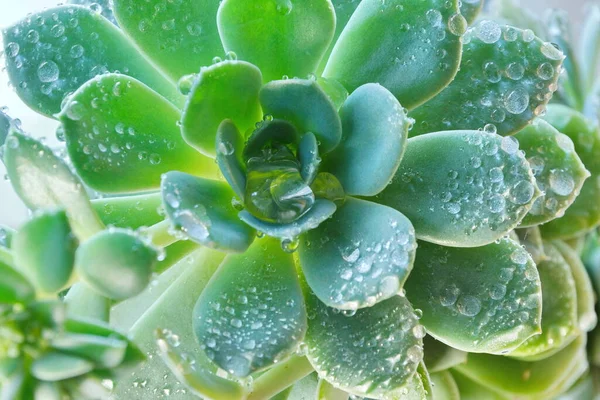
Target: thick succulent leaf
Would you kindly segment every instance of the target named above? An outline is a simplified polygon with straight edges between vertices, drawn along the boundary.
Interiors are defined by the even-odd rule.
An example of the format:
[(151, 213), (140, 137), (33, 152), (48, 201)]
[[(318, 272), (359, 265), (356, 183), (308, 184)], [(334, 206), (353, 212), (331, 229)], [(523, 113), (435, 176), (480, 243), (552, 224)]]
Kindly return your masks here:
[[(473, 131), (436, 132), (409, 139), (403, 160), (392, 182), (374, 199), (378, 202), (396, 208), (408, 217), (414, 225), (418, 239), (449, 246), (466, 247), (482, 246), (500, 238), (518, 225), (539, 194), (531, 169), (517, 145), (511, 138), (502, 138), (495, 134)], [(436, 163), (433, 169), (432, 162)]]
[(263, 151), (264, 147), (274, 142), (287, 145), (298, 146), (300, 140), (300, 136), (296, 128), (288, 121), (281, 119), (274, 119), (267, 117), (256, 124), (254, 129), (249, 136), (243, 150), (243, 161), (247, 163), (251, 157), (263, 157)]
[[(446, 1), (442, 0), (411, 1), (395, 0), (383, 2), (376, 0), (363, 0), (357, 8), (337, 41), (323, 74), (327, 78), (337, 79), (351, 92), (365, 83), (376, 82), (387, 88), (401, 103), (404, 107), (411, 109), (421, 104), (441, 91), (454, 78), (460, 62), (462, 45), (460, 37), (467, 29), (467, 22), (460, 14), (457, 0)], [(421, 33), (427, 31), (426, 36)]]
[[(484, 354), (470, 354), (467, 363), (455, 367), (460, 373), (479, 384), (501, 393), (510, 398), (529, 396), (535, 396), (540, 399), (548, 399), (554, 396), (544, 396), (544, 393), (552, 392), (570, 373), (579, 362), (581, 357), (585, 357), (585, 337), (579, 336), (576, 340), (562, 350), (551, 357), (540, 361), (530, 362), (517, 360), (507, 357)], [(498, 396), (501, 400), (504, 396)]]
[(534, 10), (522, 6), (521, 0), (497, 0), (499, 1), (494, 1), (490, 8), (496, 18), (501, 21), (505, 21), (509, 24), (523, 29), (532, 31), (536, 35), (543, 39), (546, 35), (546, 26), (542, 20), (542, 15)]
[(579, 51), (580, 60), (579, 64), (582, 70), (582, 75), (584, 87), (590, 88), (594, 83), (597, 73), (597, 69), (600, 53), (600, 7), (596, 4), (589, 4), (584, 23), (581, 31), (581, 35)]
[(333, 37), (336, 24), (335, 10), (329, 0), (310, 0), (301, 2), (288, 0), (255, 0), (251, 2), (244, 0), (223, 0), (220, 5), (217, 16), (219, 32), (225, 50), (235, 52), (239, 58), (253, 63), (261, 69), (265, 82), (280, 79), (285, 75), (290, 76), (304, 77), (315, 72)]
[(264, 113), (278, 119), (289, 121), (297, 128), (301, 135), (307, 132), (312, 132), (320, 143), (320, 151), (324, 154), (334, 149), (340, 142), (342, 135), (342, 128), (340, 118), (332, 101), (320, 87), (314, 79), (287, 79), (269, 82), (260, 90), (260, 100)]
[[(294, 354), (284, 361), (277, 364), (253, 381), (252, 390), (252, 394), (248, 397), (251, 399), (269, 399), (281, 392), (282, 389), (289, 388), (298, 381), (312, 374), (314, 370), (311, 364), (303, 354)], [(315, 390), (310, 398), (314, 398)]]
[(64, 302), (66, 306), (69, 317), (78, 318), (92, 318), (101, 321), (108, 321), (111, 307), (112, 301), (99, 293), (84, 282), (81, 281), (74, 284), (67, 293), (64, 298)]
[(547, 258), (544, 252), (543, 242), (539, 228), (535, 226), (527, 228), (513, 230), (517, 237), (512, 239), (522, 244), (527, 251), (531, 256), (536, 264)]
[(74, 175), (64, 161), (55, 155), (50, 148), (46, 147), (38, 141), (19, 132), (13, 130), (8, 138), (5, 146), (4, 161), (12, 186), (26, 205), (33, 210), (62, 208), (66, 210), (73, 230), (79, 239), (83, 240), (88, 237), (103, 229), (103, 225), (94, 211), (84, 188), (78, 177)]
[(68, 0), (67, 3), (81, 5), (89, 7), (94, 13), (99, 13), (107, 19), (116, 25), (117, 24), (113, 13), (112, 0), (96, 0), (98, 1), (90, 0)]
[(577, 306), (577, 296), (575, 282), (569, 266), (558, 250), (551, 243), (545, 243), (544, 249), (547, 259), (540, 262), (537, 266), (541, 282), (543, 303), (541, 321), (542, 332), (538, 335), (531, 337), (517, 349), (509, 354), (514, 357), (523, 357), (533, 361), (552, 355), (571, 342), (578, 333)]
[(26, 303), (34, 299), (35, 295), (35, 289), (31, 284), (24, 276), (9, 265), (0, 260), (0, 275), (2, 278), (0, 281), (0, 304), (5, 304)]
[(432, 373), (431, 377), (433, 392), (433, 399), (438, 400), (460, 400), (461, 396), (457, 384), (452, 375), (449, 371), (440, 371), (442, 372)]
[(595, 295), (591, 280), (578, 254), (566, 244), (564, 242), (556, 241), (552, 243), (560, 253), (569, 266), (574, 280), (577, 298), (577, 307), (578, 327), (583, 332), (589, 332), (597, 325), (597, 316), (594, 307), (596, 302)]
[(509, 398), (501, 394), (496, 392), (489, 388), (479, 384), (468, 378), (464, 375), (453, 369), (452, 374), (460, 393), (460, 400), (508, 400)]
[(112, 299), (119, 300), (131, 297), (141, 292), (149, 284), (157, 256), (157, 251), (132, 232), (122, 229), (113, 228), (99, 233), (80, 245), (76, 253), (76, 268), (82, 279), (90, 286), (103, 295)]
[(326, 157), (323, 168), (336, 176), (341, 183), (346, 193), (353, 195), (372, 196), (377, 194), (389, 184), (399, 166), (406, 147), (406, 139), (412, 122), (408, 119), (404, 110), (396, 98), (386, 89), (380, 85), (371, 83), (363, 85), (354, 91), (344, 103), (340, 111), (340, 116), (342, 123), (342, 138), (338, 147)]
[[(9, 134), (10, 128), (13, 122), (13, 119), (8, 116), (5, 112), (4, 110), (0, 109), (0, 147), (4, 145), (6, 138)], [(0, 155), (0, 160), (2, 159), (2, 155)]]
[(86, 81), (100, 74), (120, 71), (144, 82), (176, 105), (181, 105), (183, 99), (174, 86), (143, 57), (132, 43), (123, 35), (121, 31), (99, 14), (85, 7), (70, 5), (49, 9), (28, 17), (3, 31), (7, 69), (10, 79), (18, 94), (29, 107), (43, 114), (50, 116), (59, 112), (63, 98), (73, 92)]
[(595, 394), (594, 391), (594, 377), (589, 372), (582, 378), (566, 392), (557, 397), (556, 400), (571, 400), (594, 399)]
[(67, 353), (82, 357), (94, 362), (95, 366), (99, 368), (116, 368), (124, 360), (127, 348), (127, 341), (115, 338), (92, 335), (80, 334), (65, 334), (53, 339), (51, 345), (55, 349)]
[(317, 228), (321, 223), (331, 217), (336, 210), (336, 206), (334, 202), (322, 199), (317, 199), (311, 209), (299, 218), (291, 223), (283, 224), (272, 223), (263, 221), (255, 217), (246, 210), (241, 211), (238, 216), (242, 221), (258, 231), (269, 236), (282, 239), (292, 239), (307, 231)]
[(421, 362), (418, 367), (416, 373), (406, 387), (397, 393), (393, 394), (391, 398), (394, 400), (433, 400), (433, 390), (430, 375), (423, 362)]
[(434, 373), (443, 371), (462, 363), (466, 362), (467, 357), (467, 353), (449, 346), (435, 339), (432, 336), (428, 335), (424, 337), (424, 361), (429, 372)]
[(540, 227), (542, 233), (546, 239), (568, 239), (590, 230), (600, 223), (600, 204), (597, 200), (600, 195), (600, 180), (595, 178), (600, 174), (600, 159), (597, 155), (600, 151), (600, 131), (581, 114), (576, 111), (561, 105), (550, 105), (544, 119), (561, 132), (570, 137), (574, 144), (575, 151), (593, 177), (585, 182), (576, 200), (566, 211), (563, 217), (554, 220)]
[(414, 268), (405, 286), (407, 296), (415, 307), (423, 311), (421, 322), (433, 337), (457, 349), (477, 353), (482, 352), (495, 354), (504, 353), (517, 347), (528, 338), (540, 332), (540, 324), (542, 305), (540, 279), (533, 261), (526, 251), (510, 239), (501, 239), (498, 243), (476, 248), (449, 248), (420, 241)]
[(536, 179), (536, 185), (544, 194), (537, 198), (527, 216), (523, 220), (520, 226), (532, 226), (541, 224), (563, 215), (565, 211), (575, 200), (579, 194), (584, 182), (590, 175), (575, 150), (572, 140), (567, 136), (559, 132), (544, 120), (536, 119), (533, 123), (517, 133), (514, 137), (518, 141), (520, 149), (524, 151)]
[(243, 252), (250, 246), (255, 236), (255, 231), (237, 217), (238, 212), (232, 204), (235, 194), (226, 183), (196, 177), (180, 172), (172, 171), (162, 176), (162, 193), (165, 210), (174, 228), (193, 241), (206, 246), (224, 251)]
[(481, 11), (482, 10), (484, 1), (482, 0), (462, 0), (460, 4), (460, 12), (465, 18), (469, 24), (472, 24)]
[(114, 13), (119, 25), (145, 54), (175, 82), (183, 75), (197, 72), (201, 66), (210, 65), (214, 57), (222, 54), (223, 50), (217, 30), (216, 15), (219, 5), (218, 1), (208, 0), (194, 1), (190, 0), (165, 2), (157, 0), (140, 2), (135, 0), (114, 0), (113, 5)]
[(94, 366), (92, 362), (83, 358), (76, 356), (58, 352), (50, 352), (38, 358), (31, 364), (31, 374), (38, 379), (45, 381), (59, 381), (80, 376), (93, 370)]
[(159, 209), (162, 205), (162, 197), (159, 191), (147, 194), (130, 196), (114, 197), (105, 197), (92, 200), (93, 207), (104, 224), (108, 226), (133, 229), (137, 229), (144, 226), (148, 227), (162, 221), (165, 218), (159, 213)]
[(301, 166), (300, 173), (302, 178), (308, 185), (312, 184), (317, 175), (321, 159), (319, 153), (317, 137), (311, 132), (307, 132), (302, 137), (298, 145), (298, 149), (297, 156)]
[(332, 51), (346, 25), (361, 1), (362, 0), (330, 0), (334, 8), (336, 20), (334, 36), (325, 54), (322, 59), (317, 72), (317, 76), (321, 76), (322, 72), (324, 69)]
[(15, 232), (13, 229), (3, 225), (0, 225), (0, 248), (9, 249), (10, 249), (12, 240), (13, 237)]
[(594, 231), (587, 235), (582, 251), (580, 252), (582, 260), (585, 266), (589, 276), (594, 286), (596, 293), (600, 293), (600, 239), (597, 232)]
[(37, 290), (43, 293), (53, 294), (61, 290), (70, 279), (74, 264), (76, 242), (71, 230), (66, 213), (61, 210), (38, 215), (24, 224), (15, 235), (12, 243), (12, 247), (15, 263), (23, 274), (30, 280)]
[(316, 400), (348, 400), (349, 394), (346, 392), (335, 387), (326, 380), (324, 379), (320, 379), (318, 384), (317, 391), (317, 396)]
[(115, 74), (105, 74), (89, 81), (77, 90), (66, 103), (59, 117), (63, 125), (70, 157), (79, 174), (88, 185), (97, 190), (109, 193), (118, 193), (150, 190), (159, 188), (161, 174), (174, 169), (205, 176), (215, 176), (217, 170), (213, 160), (198, 153), (184, 142), (176, 124), (179, 119), (180, 111), (157, 93), (142, 83), (125, 75)]
[(509, 26), (499, 26), (496, 22), (486, 20), (469, 29), (463, 38), (464, 47), (461, 68), (452, 83), (436, 97), (412, 112), (410, 116), (417, 121), (410, 134), (414, 136), (433, 131), (461, 129), (481, 129), (492, 130), (503, 136), (514, 134), (525, 126), (536, 116), (541, 115), (556, 88), (562, 62), (565, 56), (550, 43), (545, 43), (530, 32)]
[(343, 206), (338, 209), (332, 218), (322, 223), (318, 228), (309, 231), (300, 239), (299, 259), (307, 282), (315, 295), (327, 306), (345, 310), (354, 310), (370, 306), (399, 294), (412, 268), (416, 250), (416, 241), (412, 225), (406, 217), (392, 208), (363, 200), (348, 198)]
[(307, 357), (321, 377), (337, 387), (352, 394), (378, 399), (391, 397), (396, 393), (402, 392), (410, 384), (423, 357), (422, 340), (422, 329), (412, 307), (405, 297), (396, 296), (370, 307), (347, 313), (326, 306), (313, 293), (306, 293), (308, 317), (311, 322), (306, 337)]
[(292, 256), (284, 252), (277, 240), (268, 238), (257, 241), (245, 254), (228, 256), (213, 277), (199, 298), (194, 309), (193, 326), (198, 341), (208, 357), (221, 368), (236, 377), (245, 377), (252, 373), (269, 367), (296, 351), (307, 329), (306, 311), (303, 297)]
[(219, 126), (216, 137), (216, 161), (223, 176), (233, 190), (240, 201), (244, 202), (244, 195), (246, 187), (246, 172), (245, 167), (242, 161), (242, 154), (244, 147), (244, 138), (231, 120), (224, 120)]
[(262, 118), (260, 104), (258, 98), (262, 82), (261, 71), (252, 64), (242, 61), (226, 60), (208, 67), (202, 68), (191, 89), (181, 119), (181, 132), (185, 141), (204, 154), (214, 156), (216, 152), (216, 137), (219, 126), (223, 120), (230, 119), (243, 134)]

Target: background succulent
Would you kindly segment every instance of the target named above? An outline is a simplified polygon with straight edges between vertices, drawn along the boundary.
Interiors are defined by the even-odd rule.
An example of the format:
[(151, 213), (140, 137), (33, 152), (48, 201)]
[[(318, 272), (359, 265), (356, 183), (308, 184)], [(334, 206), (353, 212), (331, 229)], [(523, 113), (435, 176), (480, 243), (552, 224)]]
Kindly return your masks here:
[(553, 10), (544, 22), (507, 0), (481, 18), (482, 1), (433, 0), (351, 1), (309, 0), (146, 1), (114, 0), (113, 4), (65, 5), (33, 14), (3, 31), (5, 64), (16, 92), (31, 108), (62, 123), (56, 136), (66, 144), (56, 151), (23, 132), (18, 121), (0, 113), (1, 156), (15, 191), (34, 214), (17, 232), (4, 227), (0, 236), (0, 318), (0, 385), (3, 398), (68, 398), (345, 399), (349, 396), (374, 399), (595, 398), (600, 346), (595, 308), (599, 265), (597, 227), (600, 223), (597, 153), (600, 142), (596, 85), (598, 9), (592, 8), (579, 55), (572, 47), (564, 16)]

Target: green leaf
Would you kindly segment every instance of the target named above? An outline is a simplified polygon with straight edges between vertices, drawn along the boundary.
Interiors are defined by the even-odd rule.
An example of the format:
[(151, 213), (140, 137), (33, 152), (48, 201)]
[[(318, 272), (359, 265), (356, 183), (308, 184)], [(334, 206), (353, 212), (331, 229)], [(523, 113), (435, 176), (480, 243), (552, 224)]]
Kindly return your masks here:
[(399, 212), (391, 208), (359, 199), (348, 198), (343, 206), (338, 209), (332, 218), (322, 223), (318, 228), (309, 231), (300, 239), (299, 259), (307, 282), (315, 295), (327, 306), (345, 310), (355, 310), (373, 305), (399, 294), (412, 268), (416, 249), (414, 230), (409, 220)]
[(429, 335), (424, 337), (424, 361), (427, 366), (429, 372), (434, 373), (443, 371), (462, 363), (466, 362), (467, 358), (467, 353), (446, 345)]
[(392, 92), (404, 107), (412, 109), (436, 95), (453, 79), (459, 66), (462, 45), (460, 37), (467, 29), (467, 21), (460, 15), (457, 0), (446, 1), (442, 0), (395, 0), (383, 2), (376, 0), (363, 0), (357, 8), (337, 41), (323, 74), (327, 78), (333, 78), (339, 81), (351, 92), (365, 83), (378, 82)]
[(198, 299), (194, 311), (193, 324), (195, 333), (200, 346), (212, 361), (233, 376), (243, 378), (254, 372), (263, 370), (280, 361), (295, 351), (304, 337), (307, 328), (306, 311), (292, 256), (283, 251), (278, 241), (273, 239), (264, 239), (257, 242), (243, 255), (231, 255), (226, 258)]
[(57, 337), (52, 340), (51, 345), (54, 349), (93, 361), (97, 368), (115, 368), (124, 360), (127, 348), (127, 341), (115, 338), (92, 335), (80, 334), (66, 334)]
[(255, 157), (261, 157), (263, 149), (266, 146), (275, 143), (279, 143), (287, 145), (297, 146), (300, 140), (298, 132), (291, 123), (281, 119), (273, 119), (268, 117), (262, 121), (257, 123), (256, 127), (249, 136), (243, 151), (243, 161), (248, 163), (249, 159)]
[(460, 393), (460, 400), (508, 400), (509, 398), (498, 393), (485, 386), (479, 384), (468, 378), (464, 375), (453, 369), (452, 374)]
[(348, 400), (349, 394), (335, 387), (326, 380), (324, 379), (320, 379), (318, 384), (317, 391), (317, 396), (316, 400)]
[(420, 241), (414, 268), (405, 286), (407, 295), (413, 305), (424, 312), (421, 322), (433, 337), (457, 349), (469, 352), (499, 354), (514, 349), (530, 337), (540, 332), (542, 304), (540, 281), (534, 262), (524, 249), (510, 239), (502, 239), (496, 243), (476, 248), (448, 248)]
[(161, 174), (174, 169), (205, 176), (215, 176), (217, 170), (212, 159), (199, 154), (185, 143), (176, 124), (179, 119), (180, 111), (157, 93), (135, 79), (120, 74), (105, 74), (87, 82), (74, 93), (66, 103), (59, 117), (63, 125), (70, 157), (78, 173), (87, 184), (96, 190), (108, 193), (118, 193), (150, 190), (159, 188)]
[(461, 396), (457, 384), (452, 375), (449, 371), (440, 371), (442, 372), (432, 373), (431, 377), (433, 392), (433, 398), (443, 400), (460, 400)]
[(244, 149), (244, 138), (231, 120), (224, 120), (219, 126), (216, 137), (216, 161), (222, 174), (227, 182), (241, 202), (243, 202), (246, 188), (246, 168), (242, 161), (242, 153)]
[(332, 101), (320, 87), (315, 80), (307, 79), (286, 79), (267, 83), (260, 91), (260, 101), (265, 115), (270, 115), (275, 118), (291, 122), (297, 128), (301, 135), (308, 132), (312, 132), (320, 143), (320, 152), (324, 154), (334, 149), (340, 142), (342, 135), (342, 128), (340, 118)]
[(263, 221), (255, 217), (246, 210), (241, 211), (238, 215), (239, 219), (258, 231), (269, 236), (282, 239), (292, 239), (307, 231), (317, 228), (323, 222), (332, 216), (336, 210), (336, 205), (332, 201), (321, 199), (317, 199), (311, 209), (299, 218), (290, 223), (284, 224), (272, 223)]
[(63, 98), (73, 92), (86, 81), (100, 74), (119, 71), (142, 81), (177, 105), (182, 104), (182, 97), (177, 91), (175, 86), (170, 82), (147, 61), (121, 31), (99, 14), (85, 7), (69, 5), (48, 9), (26, 18), (3, 31), (7, 70), (11, 81), (18, 94), (29, 107), (48, 116), (52, 116), (60, 111)]
[(590, 4), (586, 12), (586, 17), (581, 32), (581, 37), (579, 43), (579, 64), (582, 70), (582, 75), (584, 87), (591, 88), (594, 83), (600, 54), (600, 7), (596, 4)]
[(102, 221), (105, 225), (123, 228), (136, 229), (144, 226), (149, 227), (165, 219), (158, 211), (162, 206), (162, 198), (160, 192), (155, 192), (148, 194), (118, 197), (105, 197), (92, 200), (92, 206)]
[(34, 377), (41, 380), (53, 382), (78, 377), (92, 371), (94, 367), (92, 362), (76, 356), (58, 352), (49, 352), (38, 358), (31, 364), (31, 372)]
[(521, 229), (517, 229), (513, 231), (516, 235), (518, 240), (512, 239), (522, 244), (530, 255), (536, 264), (548, 258), (544, 252), (543, 242), (539, 228), (536, 226)]
[(421, 362), (418, 367), (416, 373), (406, 387), (398, 393), (393, 395), (393, 400), (433, 400), (433, 392), (431, 378), (423, 362)]
[(454, 131), (433, 133), (409, 139), (403, 160), (392, 182), (374, 199), (378, 202), (393, 207), (408, 217), (415, 227), (417, 238), (447, 246), (468, 247), (482, 246), (500, 238), (517, 226), (539, 195), (532, 172), (529, 165), (513, 140), (488, 133), (472, 131)]
[(66, 213), (61, 210), (37, 215), (22, 226), (13, 239), (12, 246), (15, 262), (21, 271), (41, 293), (53, 294), (61, 290), (70, 279), (74, 264), (75, 252), (77, 244), (70, 228)]
[(473, 23), (481, 11), (482, 10), (484, 1), (482, 0), (462, 0), (460, 4), (460, 11), (470, 25)]
[(519, 357), (533, 361), (543, 359), (557, 352), (571, 342), (578, 333), (577, 304), (577, 295), (575, 283), (570, 267), (555, 246), (549, 243), (544, 243), (544, 249), (547, 259), (540, 262), (538, 268), (542, 286), (542, 300), (543, 300), (541, 321), (542, 333), (530, 338), (518, 348), (510, 353), (510, 357)]
[(219, 126), (223, 120), (230, 119), (242, 133), (254, 127), (254, 124), (262, 118), (261, 110), (258, 98), (262, 81), (261, 70), (248, 62), (227, 60), (207, 67), (202, 68), (191, 89), (181, 119), (181, 132), (186, 142), (204, 154), (213, 157), (216, 153), (216, 143), (215, 139)]
[(342, 138), (339, 146), (330, 154), (326, 157), (323, 168), (337, 177), (342, 184), (346, 193), (353, 195), (372, 196), (377, 194), (389, 184), (399, 166), (406, 147), (406, 141), (409, 129), (412, 123), (407, 117), (403, 108), (393, 95), (381, 85), (371, 83), (363, 85), (354, 91), (344, 103), (340, 111), (340, 115), (342, 123)]
[(590, 175), (581, 161), (575, 150), (572, 140), (567, 136), (559, 132), (544, 120), (536, 119), (533, 123), (517, 133), (514, 137), (519, 142), (519, 146), (524, 152), (536, 178), (536, 185), (544, 194), (537, 198), (527, 216), (523, 219), (521, 226), (532, 226), (541, 224), (563, 215), (565, 211), (576, 199), (585, 181)]
[(561, 105), (550, 105), (544, 119), (561, 132), (570, 137), (574, 144), (575, 151), (581, 159), (587, 170), (591, 173), (593, 178), (585, 182), (576, 200), (566, 211), (563, 217), (554, 220), (540, 227), (542, 233), (546, 239), (568, 239), (590, 230), (600, 223), (600, 204), (597, 200), (600, 195), (600, 180), (595, 178), (600, 174), (600, 159), (596, 156), (600, 151), (600, 132), (597, 127), (576, 111)]
[(556, 398), (556, 400), (571, 400), (594, 399), (595, 394), (594, 391), (594, 379), (591, 373), (588, 372), (585, 376), (581, 379), (565, 393)]
[(584, 246), (581, 252), (581, 258), (585, 266), (589, 276), (594, 286), (596, 293), (600, 293), (600, 239), (597, 232), (594, 231), (587, 235)]
[(421, 328), (412, 307), (405, 297), (396, 296), (372, 306), (348, 314), (328, 307), (311, 293), (306, 293), (307, 309), (310, 322), (305, 341), (307, 345), (307, 357), (321, 377), (337, 387), (352, 394), (374, 398), (387, 398), (406, 390), (406, 386), (410, 384), (423, 357)]
[(336, 24), (335, 12), (329, 0), (294, 1), (290, 0), (255, 0), (251, 2), (244, 0), (226, 0), (221, 2), (217, 16), (219, 32), (225, 50), (235, 52), (239, 58), (251, 62), (259, 67), (263, 73), (265, 82), (280, 79), (285, 75), (303, 77), (315, 72), (333, 37)]
[(197, 72), (201, 66), (211, 65), (213, 57), (222, 55), (223, 49), (218, 34), (217, 25), (215, 17), (219, 6), (218, 1), (208, 0), (188, 0), (173, 2), (163, 2), (158, 0), (146, 1), (142, 3), (135, 0), (115, 0), (113, 5), (114, 13), (119, 25), (144, 53), (175, 82), (183, 75)]
[(237, 217), (238, 212), (232, 204), (235, 194), (226, 183), (199, 178), (179, 172), (171, 171), (163, 176), (162, 183), (162, 193), (165, 210), (174, 228), (193, 241), (206, 246), (224, 251), (243, 252), (250, 246), (255, 236), (255, 231)]
[(550, 43), (545, 43), (530, 32), (509, 26), (501, 26), (494, 22), (485, 20), (471, 28), (463, 38), (464, 47), (461, 68), (452, 83), (436, 97), (412, 112), (410, 116), (417, 121), (410, 134), (414, 136), (433, 131), (461, 129), (483, 129), (496, 132), (503, 136), (514, 134), (525, 126), (537, 116), (541, 115), (556, 88), (560, 70), (564, 55)]
[(0, 304), (4, 304), (27, 303), (35, 298), (35, 290), (29, 281), (23, 276), (9, 265), (1, 261), (0, 262), (0, 275), (2, 278), (0, 281)]
[(64, 297), (64, 301), (66, 305), (68, 314), (70, 317), (81, 318), (93, 318), (102, 321), (108, 321), (109, 319), (110, 309), (112, 305), (112, 301), (100, 294), (85, 283), (80, 281), (76, 283), (72, 286)]
[(19, 132), (13, 130), (7, 139), (4, 156), (4, 161), (12, 186), (26, 205), (33, 210), (64, 208), (67, 213), (72, 229), (81, 241), (103, 229), (103, 225), (94, 211), (91, 205), (85, 189), (78, 177), (74, 175), (62, 159), (58, 157), (47, 147), (38, 141)]
[(320, 76), (325, 67), (330, 55), (342, 32), (354, 12), (362, 0), (330, 0), (334, 8), (336, 20), (334, 36), (325, 54), (322, 59), (316, 75)]
[(80, 245), (76, 253), (76, 268), (82, 279), (94, 289), (103, 295), (112, 299), (121, 300), (131, 297), (141, 292), (150, 282), (152, 272), (157, 259), (157, 251), (146, 243), (142, 239), (131, 232), (123, 229), (114, 228), (99, 233)]
[(501, 399), (505, 397), (512, 398), (516, 397), (535, 396), (540, 399), (548, 399), (554, 396), (544, 396), (545, 393), (551, 392), (569, 375), (573, 368), (577, 366), (581, 357), (585, 357), (585, 337), (579, 336), (576, 340), (562, 350), (551, 357), (544, 360), (534, 362), (520, 361), (507, 357), (484, 354), (469, 354), (467, 363), (455, 367), (460, 373), (479, 384), (504, 394), (504, 396), (493, 397)]
[(494, 3), (493, 12), (498, 19), (507, 23), (525, 30), (529, 30), (542, 39), (546, 36), (546, 26), (542, 20), (540, 14), (527, 7), (523, 7), (520, 0), (499, 0)]

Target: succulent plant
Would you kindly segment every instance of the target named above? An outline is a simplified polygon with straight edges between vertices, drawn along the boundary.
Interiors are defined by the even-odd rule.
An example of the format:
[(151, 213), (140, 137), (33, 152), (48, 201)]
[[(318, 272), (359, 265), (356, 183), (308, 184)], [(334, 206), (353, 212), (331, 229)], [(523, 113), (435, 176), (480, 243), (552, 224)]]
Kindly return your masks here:
[(509, 399), (594, 398), (599, 392), (600, 342), (595, 305), (599, 282), (600, 170), (599, 85), (593, 85), (598, 60), (600, 8), (591, 8), (579, 56), (572, 48), (564, 15), (552, 10), (544, 22), (508, 0), (481, 17), (482, 0), (167, 0), (115, 0), (92, 5), (80, 0), (30, 15), (3, 31), (5, 67), (16, 92), (30, 108), (61, 123), (55, 135), (63, 144), (54, 149), (24, 132), (19, 120), (0, 113), (1, 157), (14, 190), (33, 213), (18, 230), (0, 230), (0, 397), (10, 399), (212, 399), (216, 400), (303, 399)]

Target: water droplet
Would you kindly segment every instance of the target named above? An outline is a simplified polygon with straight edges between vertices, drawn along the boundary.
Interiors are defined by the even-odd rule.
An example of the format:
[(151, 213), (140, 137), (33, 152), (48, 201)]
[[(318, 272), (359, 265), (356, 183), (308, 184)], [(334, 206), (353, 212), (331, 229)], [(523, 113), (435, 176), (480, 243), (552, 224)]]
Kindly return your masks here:
[(545, 42), (547, 43), (542, 44), (541, 48), (541, 52), (549, 59), (558, 61), (563, 59), (564, 55), (561, 50), (560, 50), (551, 43)]
[(503, 299), (506, 293), (507, 289), (508, 288), (504, 285), (499, 283), (495, 283), (490, 287), (489, 294), (490, 298), (494, 300), (499, 300)]
[(571, 175), (563, 170), (555, 169), (551, 171), (549, 179), (550, 187), (555, 194), (562, 196), (568, 196), (573, 192), (574, 188), (574, 181)]
[(191, 23), (189, 23), (186, 28), (188, 32), (191, 36), (197, 36), (201, 35), (202, 31), (202, 27), (199, 23), (193, 22)]
[(407, 357), (410, 361), (414, 363), (418, 363), (422, 360), (423, 356), (423, 349), (418, 345), (412, 345), (407, 351)]
[(72, 101), (67, 107), (66, 110), (66, 116), (72, 120), (80, 120), (83, 116), (85, 111), (85, 107), (80, 103), (76, 101)]
[(35, 30), (29, 30), (26, 36), (26, 40), (31, 43), (37, 43), (39, 40), (39, 33)]
[(528, 108), (530, 98), (528, 93), (526, 89), (520, 86), (519, 86), (507, 94), (504, 99), (504, 104), (506, 109), (509, 113), (517, 115), (522, 113)]
[(292, 2), (289, 0), (278, 0), (277, 3), (276, 9), (279, 14), (285, 16), (289, 15), (292, 11), (293, 7)]
[(52, 61), (46, 61), (41, 63), (37, 71), (38, 78), (41, 82), (48, 83), (53, 82), (57, 80), (59, 76), (59, 69), (56, 63)]
[(506, 73), (509, 78), (513, 80), (519, 80), (524, 77), (525, 70), (524, 66), (520, 63), (518, 62), (514, 62), (510, 64), (509, 64), (506, 70)]
[(448, 28), (451, 33), (456, 36), (462, 36), (466, 31), (468, 27), (468, 24), (465, 18), (460, 14), (454, 14), (449, 18), (448, 23)]
[(10, 57), (15, 57), (18, 55), (20, 48), (19, 44), (14, 42), (10, 42), (7, 46), (7, 50), (6, 54)]
[(537, 71), (537, 75), (540, 79), (545, 80), (549, 80), (554, 76), (555, 70), (552, 64), (548, 63), (543, 63), (538, 67)]
[(491, 61), (484, 63), (484, 67), (483, 72), (484, 76), (488, 81), (492, 83), (496, 83), (500, 81), (501, 79), (501, 75), (500, 70), (497, 65), (497, 64), (492, 61)]
[(514, 186), (512, 188), (510, 192), (511, 194), (513, 203), (522, 205), (529, 203), (532, 199), (535, 192), (535, 188), (530, 182), (523, 180), (518, 183)]
[(485, 43), (490, 44), (497, 42), (501, 38), (502, 31), (500, 27), (496, 22), (487, 20), (481, 22), (475, 29), (476, 36)]
[(437, 26), (441, 25), (442, 21), (442, 15), (440, 11), (435, 9), (431, 9), (426, 12), (426, 16), (428, 20), (432, 26)]
[(160, 164), (162, 159), (160, 155), (156, 153), (152, 153), (149, 157), (149, 160), (151, 164), (156, 165)]
[(506, 136), (508, 137), (503, 137), (501, 141), (501, 149), (507, 153), (511, 155), (516, 154), (519, 149), (519, 144), (517, 139), (511, 136)]
[(440, 301), (441, 305), (446, 307), (451, 306), (455, 304), (460, 294), (460, 289), (454, 285), (450, 285), (442, 290), (442, 295), (441, 293)]
[(299, 245), (299, 239), (297, 238), (286, 238), (281, 241), (281, 246), (283, 250), (287, 253), (293, 253), (298, 249)]
[(476, 315), (480, 312), (481, 308), (481, 303), (476, 297), (469, 295), (464, 295), (459, 298), (456, 303), (456, 306), (459, 312), (465, 316), (472, 317)]
[(533, 31), (529, 29), (527, 29), (523, 31), (522, 35), (523, 41), (528, 43), (529, 42), (533, 41), (535, 37), (535, 35)]
[(510, 257), (512, 262), (517, 263), (515, 264), (521, 265), (526, 264), (529, 258), (527, 252), (523, 249), (519, 248), (521, 249), (516, 249), (511, 255)]
[(397, 294), (399, 291), (401, 286), (399, 278), (396, 276), (388, 276), (383, 278), (379, 284), (378, 289), (382, 296), (387, 297)]

